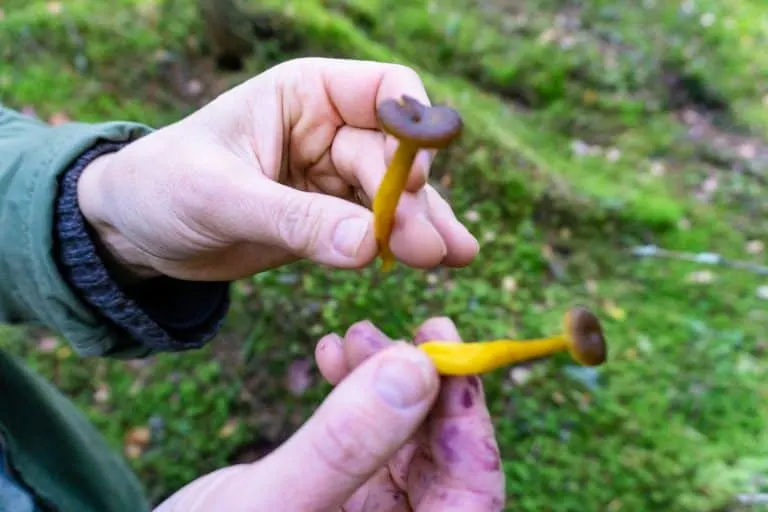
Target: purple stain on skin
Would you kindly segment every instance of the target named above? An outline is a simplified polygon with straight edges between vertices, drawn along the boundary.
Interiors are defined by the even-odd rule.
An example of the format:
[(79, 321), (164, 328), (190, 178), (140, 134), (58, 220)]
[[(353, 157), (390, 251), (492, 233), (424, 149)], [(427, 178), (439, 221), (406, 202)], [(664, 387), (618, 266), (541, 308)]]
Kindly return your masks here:
[(457, 452), (452, 445), (455, 439), (459, 435), (459, 431), (457, 425), (447, 425), (438, 436), (437, 443), (440, 449), (442, 455), (445, 462), (449, 463), (455, 463), (459, 461), (459, 457)]
[(484, 452), (485, 452), (481, 458), (483, 468), (489, 471), (500, 471), (500, 466), (499, 453), (495, 444), (488, 439), (484, 439), (482, 444)]
[(474, 399), (471, 392), (470, 388), (464, 388), (462, 394), (461, 402), (464, 407), (468, 409), (472, 407), (474, 403)]
[(473, 375), (473, 376), (466, 377), (469, 384), (475, 391), (479, 392), (480, 390), (480, 381), (478, 377)]

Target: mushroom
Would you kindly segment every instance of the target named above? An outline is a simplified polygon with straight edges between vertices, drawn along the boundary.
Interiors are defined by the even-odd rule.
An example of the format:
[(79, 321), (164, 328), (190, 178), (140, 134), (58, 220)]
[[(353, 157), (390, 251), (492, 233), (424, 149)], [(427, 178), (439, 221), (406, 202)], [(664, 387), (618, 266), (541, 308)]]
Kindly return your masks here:
[(382, 270), (386, 272), (392, 267), (395, 258), (389, 247), (389, 239), (393, 228), (396, 209), (417, 153), (421, 149), (442, 149), (461, 133), (463, 126), (462, 120), (458, 112), (448, 106), (426, 106), (411, 96), (403, 95), (400, 101), (391, 99), (381, 102), (377, 109), (378, 120), (383, 130), (399, 140), (398, 146), (374, 199), (372, 206), (375, 220), (375, 235), (380, 248), (382, 262)]
[(576, 306), (564, 315), (562, 333), (550, 337), (531, 340), (512, 340), (504, 339), (476, 342), (461, 343), (433, 340), (422, 343), (419, 347), (429, 355), (441, 375), (468, 375), (489, 372), (507, 365), (537, 359), (560, 352), (568, 351), (573, 359), (585, 366), (597, 366), (603, 364), (607, 357), (607, 349), (599, 319), (588, 309)]

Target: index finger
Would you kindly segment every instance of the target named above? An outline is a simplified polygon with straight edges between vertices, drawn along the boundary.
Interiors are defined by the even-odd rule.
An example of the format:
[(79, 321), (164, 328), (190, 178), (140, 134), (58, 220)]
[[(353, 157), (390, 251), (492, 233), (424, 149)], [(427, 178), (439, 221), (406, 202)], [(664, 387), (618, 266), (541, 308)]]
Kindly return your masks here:
[(409, 67), (400, 64), (358, 60), (314, 58), (307, 60), (307, 64), (314, 67), (320, 75), (328, 98), (345, 124), (362, 129), (377, 129), (379, 125), (376, 114), (377, 105), (384, 100), (409, 95), (427, 105), (431, 105), (423, 83), (416, 71)]

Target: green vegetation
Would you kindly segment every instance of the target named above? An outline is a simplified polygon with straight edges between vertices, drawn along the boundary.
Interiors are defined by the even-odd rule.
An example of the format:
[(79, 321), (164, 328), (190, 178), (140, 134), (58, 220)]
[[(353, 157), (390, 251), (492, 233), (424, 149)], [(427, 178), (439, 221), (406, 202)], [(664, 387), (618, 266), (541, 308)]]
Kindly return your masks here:
[(32, 106), (43, 119), (62, 114), (79, 120), (132, 119), (159, 126), (174, 121), (227, 87), (284, 59), (306, 54), (396, 61), (418, 69), (434, 101), (452, 103), (467, 121), (465, 137), (437, 157), (433, 179), (483, 243), (479, 259), (467, 269), (423, 272), (397, 267), (392, 274), (330, 272), (301, 263), (238, 283), (231, 318), (220, 340), (201, 351), (138, 362), (81, 361), (42, 332), (17, 329), (3, 330), (0, 346), (20, 354), (72, 396), (120, 451), (136, 439), (136, 427), (149, 427), (152, 438), (146, 450), (129, 449), (130, 459), (156, 500), (200, 474), (226, 463), (228, 454), (240, 443), (262, 437), (276, 442), (301, 423), (327, 391), (311, 366), (312, 387), (297, 397), (284, 386), (291, 363), (310, 357), (317, 337), (367, 317), (393, 336), (406, 337), (430, 315), (451, 315), (466, 338), (543, 335), (558, 323), (565, 308), (578, 301), (601, 313), (610, 347), (610, 363), (594, 372), (572, 367), (565, 356), (484, 378), (507, 472), (510, 510), (734, 511), (738, 493), (768, 492), (768, 378), (768, 303), (760, 298), (768, 279), (749, 272), (664, 259), (637, 259), (630, 248), (648, 243), (683, 251), (715, 251), (725, 256), (765, 264), (768, 223), (768, 9), (761, 0), (636, 1), (604, 0), (273, 0), (250, 3), (281, 28), (276, 39), (259, 41), (241, 73), (226, 75), (215, 70), (191, 2), (138, 0), (49, 2), (6, 0), (0, 9), (0, 100), (19, 109)]

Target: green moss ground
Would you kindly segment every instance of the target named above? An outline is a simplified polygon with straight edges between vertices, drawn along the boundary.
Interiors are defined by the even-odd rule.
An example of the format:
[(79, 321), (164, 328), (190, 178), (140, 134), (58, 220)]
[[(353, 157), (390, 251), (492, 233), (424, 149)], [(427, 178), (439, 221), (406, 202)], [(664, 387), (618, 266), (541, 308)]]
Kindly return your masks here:
[(157, 500), (198, 475), (226, 463), (230, 453), (244, 443), (287, 436), (328, 392), (310, 367), (313, 384), (301, 397), (288, 392), (284, 382), (291, 364), (310, 356), (317, 337), (367, 317), (393, 336), (406, 337), (429, 315), (451, 315), (466, 338), (540, 335), (557, 326), (565, 307), (578, 301), (600, 312), (610, 344), (610, 363), (592, 373), (574, 367), (563, 357), (512, 372), (501, 371), (485, 378), (508, 478), (509, 510), (717, 511), (734, 509), (738, 493), (768, 492), (767, 302), (757, 295), (768, 278), (743, 271), (631, 256), (631, 247), (648, 243), (685, 251), (716, 251), (728, 257), (766, 264), (765, 253), (747, 249), (768, 242), (768, 52), (768, 9), (760, 0), (717, 1), (521, 0), (516, 2), (467, 0), (304, 0), (251, 2), (282, 28), (278, 40), (261, 41), (242, 73), (226, 75), (213, 69), (191, 2), (71, 0), (60, 12), (45, 1), (6, 0), (0, 7), (0, 100), (15, 108), (33, 107), (43, 119), (59, 113), (81, 120), (131, 119), (161, 127), (199, 106), (217, 92), (288, 57), (318, 55), (402, 62), (419, 70), (434, 101), (450, 103), (460, 110), (468, 126), (464, 138), (436, 160), (434, 179), (482, 242), (481, 255), (468, 269), (423, 272), (399, 268), (385, 279), (375, 268), (357, 273), (328, 272), (300, 264), (238, 283), (231, 318), (219, 340), (204, 350), (142, 362), (82, 361), (38, 330), (3, 329), (0, 346), (20, 354), (72, 396), (120, 451), (131, 428), (149, 427), (151, 445), (131, 462)]

